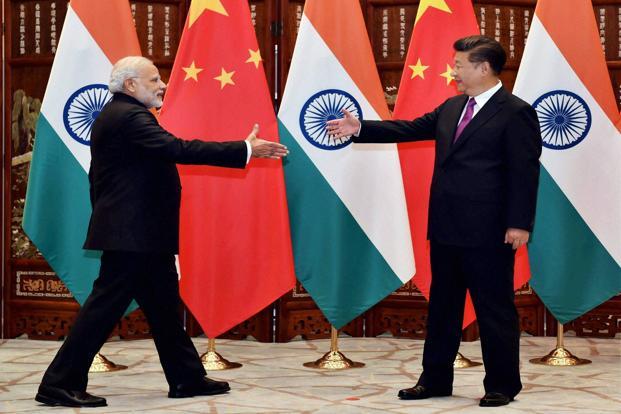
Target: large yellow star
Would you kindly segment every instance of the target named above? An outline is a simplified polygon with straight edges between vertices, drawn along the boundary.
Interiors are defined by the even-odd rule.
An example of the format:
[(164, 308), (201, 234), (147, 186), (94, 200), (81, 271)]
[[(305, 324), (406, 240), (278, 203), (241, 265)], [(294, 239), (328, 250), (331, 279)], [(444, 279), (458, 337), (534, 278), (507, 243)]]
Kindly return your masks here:
[(190, 78), (196, 80), (194, 81), (198, 81), (198, 74), (203, 71), (203, 68), (199, 68), (195, 66), (195, 61), (192, 61), (191, 65), (188, 67), (182, 67), (186, 74), (184, 81), (190, 79)]
[(230, 84), (231, 85), (235, 85), (235, 84), (232, 79), (232, 78), (235, 73), (235, 71), (227, 72), (223, 67), (221, 70), (221, 74), (213, 79), (220, 81), (221, 85), (221, 89), (223, 89), (226, 85)]
[(421, 0), (418, 8), (415, 23), (416, 24), (422, 16), (427, 10), (428, 8), (432, 7), (448, 13), (452, 13), (450, 9), (446, 3), (446, 0)]
[(221, 0), (192, 0), (190, 7), (189, 14), (189, 27), (191, 27), (194, 23), (200, 16), (205, 10), (210, 10), (225, 16), (229, 16), (227, 12), (222, 4)]
[(424, 72), (429, 66), (422, 65), (421, 61), (420, 57), (415, 65), (411, 65), (407, 66), (412, 70), (411, 80), (418, 76), (424, 79)]
[(452, 77), (451, 73), (453, 70), (450, 66), (448, 63), (446, 66), (446, 72), (445, 72), (439, 75), (446, 78), (447, 86), (453, 81), (453, 77)]
[(256, 68), (258, 68), (259, 64), (262, 60), (260, 53), (260, 50), (258, 49), (255, 51), (248, 49), (250, 56), (246, 61), (245, 63), (254, 63)]

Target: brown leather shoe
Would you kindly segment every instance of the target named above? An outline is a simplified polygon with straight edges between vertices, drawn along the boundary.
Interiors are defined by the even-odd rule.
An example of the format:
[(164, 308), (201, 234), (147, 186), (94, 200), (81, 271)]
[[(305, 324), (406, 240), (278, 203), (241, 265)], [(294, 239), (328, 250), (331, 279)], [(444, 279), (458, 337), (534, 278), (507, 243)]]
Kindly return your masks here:
[(228, 382), (218, 381), (205, 377), (202, 380), (196, 383), (184, 384), (179, 384), (170, 387), (168, 395), (169, 398), (184, 398), (196, 396), (202, 396), (222, 394), (228, 392), (230, 389)]
[(441, 393), (433, 392), (426, 387), (422, 385), (416, 385), (416, 386), (406, 389), (399, 390), (398, 397), (403, 400), (417, 400), (430, 398), (435, 397), (450, 396), (453, 392), (445, 392)]
[(53, 406), (82, 407), (97, 407), (108, 406), (105, 398), (95, 396), (83, 391), (69, 390), (57, 387), (44, 385), (40, 385), (37, 393), (35, 397), (36, 401), (46, 405)]
[(480, 400), (479, 407), (497, 407), (509, 404), (514, 398), (501, 393), (495, 392), (489, 392), (484, 395), (484, 397)]

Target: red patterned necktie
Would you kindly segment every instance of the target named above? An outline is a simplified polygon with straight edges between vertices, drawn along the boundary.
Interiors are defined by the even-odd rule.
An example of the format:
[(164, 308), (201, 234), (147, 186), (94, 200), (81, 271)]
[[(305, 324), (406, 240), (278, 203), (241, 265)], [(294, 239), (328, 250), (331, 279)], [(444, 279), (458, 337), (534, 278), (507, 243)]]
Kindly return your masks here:
[(464, 115), (458, 125), (453, 142), (454, 144), (458, 139), (462, 133), (465, 128), (473, 118), (474, 108), (476, 102), (474, 98), (470, 97), (468, 101), (466, 110)]

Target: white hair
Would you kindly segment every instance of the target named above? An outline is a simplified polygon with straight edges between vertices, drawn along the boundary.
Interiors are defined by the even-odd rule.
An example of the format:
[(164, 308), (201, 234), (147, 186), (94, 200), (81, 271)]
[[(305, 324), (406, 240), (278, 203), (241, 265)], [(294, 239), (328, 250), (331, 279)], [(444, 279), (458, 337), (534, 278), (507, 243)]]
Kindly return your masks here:
[(141, 56), (127, 56), (117, 61), (114, 65), (111, 72), (109, 83), (109, 89), (111, 93), (124, 92), (124, 81), (131, 78), (139, 77), (139, 70), (143, 67), (154, 63), (150, 60)]

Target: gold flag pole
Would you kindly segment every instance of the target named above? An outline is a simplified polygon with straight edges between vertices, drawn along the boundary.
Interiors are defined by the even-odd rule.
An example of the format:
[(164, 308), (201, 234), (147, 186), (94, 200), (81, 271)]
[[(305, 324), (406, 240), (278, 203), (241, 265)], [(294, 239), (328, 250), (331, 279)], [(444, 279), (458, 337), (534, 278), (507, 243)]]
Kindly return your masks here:
[(482, 365), (482, 363), (473, 361), (469, 359), (464, 356), (459, 351), (456, 356), (455, 360), (453, 364), (454, 368), (459, 369), (464, 368), (468, 368)]
[(108, 359), (100, 353), (97, 353), (94, 358), (89, 369), (89, 373), (111, 372), (116, 371), (127, 369), (127, 366), (123, 365), (116, 364)]
[(530, 360), (530, 363), (553, 366), (575, 366), (592, 363), (587, 359), (582, 359), (573, 355), (573, 354), (564, 347), (564, 336), (563, 325), (559, 322), (557, 322), (558, 326), (557, 333), (557, 347), (544, 357), (536, 358)]
[(333, 370), (355, 368), (359, 368), (365, 366), (365, 364), (360, 362), (355, 362), (349, 359), (342, 353), (338, 349), (338, 330), (333, 326), (331, 326), (331, 344), (330, 351), (325, 354), (319, 359), (312, 362), (308, 362), (303, 364), (305, 367), (319, 369), (326, 369)]
[(241, 367), (242, 365), (241, 363), (231, 362), (224, 358), (218, 353), (216, 352), (215, 345), (215, 338), (208, 338), (208, 348), (206, 353), (201, 356), (201, 361), (204, 368), (208, 371), (222, 370), (233, 369)]

